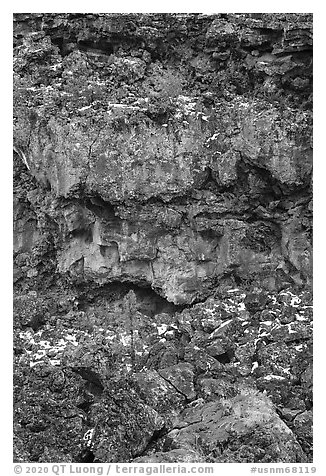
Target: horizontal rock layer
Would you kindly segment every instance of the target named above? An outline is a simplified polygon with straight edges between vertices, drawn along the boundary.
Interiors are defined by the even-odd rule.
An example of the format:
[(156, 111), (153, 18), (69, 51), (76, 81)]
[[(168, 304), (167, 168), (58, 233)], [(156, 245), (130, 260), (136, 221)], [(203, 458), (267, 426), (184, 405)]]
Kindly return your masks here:
[[(40, 246), (40, 215), (51, 224), (57, 273), (102, 283), (124, 281), (148, 285), (175, 304), (191, 303), (208, 295), (225, 276), (232, 275), (239, 281), (259, 279), (266, 287), (277, 288), (283, 279), (300, 285), (311, 277), (311, 172), (312, 166), (310, 94), (311, 78), (311, 25), (309, 15), (132, 15), (16, 14), (14, 25), (15, 49), (15, 91), (14, 124), (15, 150), (39, 185), (27, 195), (27, 203), (17, 202), (15, 226), (15, 250), (18, 256)], [(29, 271), (30, 279), (39, 272), (37, 268)]]

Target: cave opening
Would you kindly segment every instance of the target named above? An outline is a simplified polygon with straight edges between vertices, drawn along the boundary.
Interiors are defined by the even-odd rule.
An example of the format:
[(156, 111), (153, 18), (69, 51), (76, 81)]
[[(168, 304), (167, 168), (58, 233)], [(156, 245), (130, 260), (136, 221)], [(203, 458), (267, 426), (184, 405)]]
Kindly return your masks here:
[(114, 48), (112, 43), (104, 39), (101, 39), (101, 38), (96, 41), (88, 40), (79, 40), (78, 43), (78, 49), (85, 52), (92, 51), (97, 51), (103, 53), (101, 54), (109, 55), (114, 53)]
[(126, 282), (120, 282), (116, 281), (103, 285), (99, 285), (87, 283), (80, 283), (78, 287), (78, 309), (85, 312), (91, 305), (104, 303), (109, 304), (113, 304), (123, 300), (123, 299), (130, 291), (134, 291), (137, 301), (137, 310), (149, 317), (153, 317), (158, 314), (164, 313), (172, 315), (183, 310), (187, 305), (177, 305), (169, 301), (165, 298), (161, 296), (147, 284), (137, 284)]

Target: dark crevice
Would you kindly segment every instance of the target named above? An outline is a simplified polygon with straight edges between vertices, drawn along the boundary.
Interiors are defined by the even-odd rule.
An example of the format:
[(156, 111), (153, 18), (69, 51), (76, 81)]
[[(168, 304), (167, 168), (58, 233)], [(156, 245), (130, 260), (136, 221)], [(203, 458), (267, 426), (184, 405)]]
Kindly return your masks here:
[(106, 245), (99, 245), (100, 252), (101, 256), (110, 258), (112, 256), (112, 252), (116, 252), (117, 255), (119, 255), (119, 250), (118, 245), (115, 241), (111, 241)]
[(81, 403), (76, 405), (77, 407), (78, 408), (82, 410), (86, 413), (88, 413), (93, 403), (92, 401), (84, 401)]
[(52, 37), (51, 40), (52, 43), (59, 48), (60, 53), (62, 57), (66, 56), (68, 53), (66, 50), (65, 46), (65, 42), (63, 37)]
[[(249, 166), (250, 170), (255, 172), (260, 179), (266, 184), (265, 186), (273, 199), (273, 200), (285, 198), (289, 198), (293, 196), (298, 196), (298, 198), (302, 198), (304, 192), (308, 192), (311, 186), (304, 184), (300, 186), (296, 185), (291, 186), (283, 184), (276, 179), (269, 170), (253, 161), (249, 156), (245, 155), (242, 151), (238, 151), (241, 157), (241, 161), (238, 165), (238, 170), (247, 171)], [(239, 175), (245, 177), (245, 184), (247, 180), (246, 175), (237, 173)], [(267, 190), (265, 190), (263, 195), (267, 196), (266, 195)]]
[(308, 337), (300, 336), (300, 338), (292, 340), (284, 343), (288, 346), (303, 344), (302, 343), (311, 341), (312, 337), (313, 336), (306, 336)]
[(95, 456), (93, 452), (90, 449), (86, 448), (82, 450), (76, 460), (77, 463), (90, 463), (94, 462)]
[(87, 209), (89, 209), (96, 216), (103, 220), (111, 223), (114, 222), (121, 221), (117, 215), (114, 206), (109, 202), (104, 200), (99, 196), (93, 196), (86, 199), (84, 203)]
[(225, 352), (225, 353), (214, 356), (216, 360), (217, 360), (222, 364), (224, 364), (231, 363), (231, 362), (235, 355), (234, 350), (229, 350)]
[(90, 383), (94, 394), (100, 395), (104, 392), (104, 387), (100, 379), (96, 373), (89, 368), (81, 367), (76, 367), (71, 369), (78, 374), (85, 380)]
[(176, 425), (175, 427), (174, 425), (174, 429), (180, 429), (187, 428), (193, 425), (197, 425), (201, 423), (202, 423), (203, 418), (202, 420), (202, 417), (200, 420), (196, 420), (188, 423), (186, 426), (186, 427), (182, 425), (180, 426)]
[(144, 456), (148, 452), (152, 449), (155, 448), (155, 444), (161, 439), (169, 432), (168, 428), (164, 425), (162, 429), (158, 430), (155, 430), (152, 436), (148, 442), (144, 450), (141, 451), (133, 455), (133, 458)]
[(217, 183), (213, 175), (211, 167), (206, 167), (206, 175), (202, 182), (202, 184), (197, 188), (200, 190), (208, 190), (221, 192), (222, 189), (223, 191), (223, 187), (220, 187)]
[(166, 377), (160, 373), (160, 369), (158, 369), (157, 372), (160, 376), (163, 379), (176, 390), (177, 394), (178, 393), (184, 397), (186, 402), (189, 401), (189, 400), (186, 394), (185, 394), (177, 387)]
[(86, 229), (77, 229), (70, 232), (70, 236), (73, 238), (77, 238), (87, 244), (89, 244), (93, 242), (93, 235), (91, 227)]

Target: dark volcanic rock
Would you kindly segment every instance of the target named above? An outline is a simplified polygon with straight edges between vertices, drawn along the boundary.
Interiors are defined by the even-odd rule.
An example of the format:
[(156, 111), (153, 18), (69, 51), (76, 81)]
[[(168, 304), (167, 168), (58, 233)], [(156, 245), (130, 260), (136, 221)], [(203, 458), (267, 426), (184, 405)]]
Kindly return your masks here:
[[(139, 331), (148, 319), (138, 312), (129, 314), (138, 306), (131, 291), (122, 299), (120, 315), (116, 301), (109, 305), (106, 301), (94, 311), (94, 307), (77, 312), (70, 310), (52, 323), (52, 318), (39, 330), (18, 327), (15, 342), (15, 457), (17, 461), (25, 460), (47, 462), (52, 460), (113, 462), (120, 461), (158, 462), (243, 461), (304, 461), (311, 456), (311, 429), (312, 381), (309, 307), (303, 294), (293, 294), (288, 306), (295, 305), (297, 320), (287, 325), (279, 323), (283, 311), (275, 306), (285, 293), (268, 296), (274, 304), (273, 321), (259, 320), (259, 312), (252, 316), (245, 308), (246, 293), (233, 289), (232, 292), (185, 310), (175, 317), (158, 313), (156, 323), (146, 324), (148, 330), (134, 354), (135, 344), (128, 329), (131, 317)], [(179, 353), (178, 362), (168, 366), (166, 358), (158, 359), (155, 370), (147, 345), (152, 351), (158, 343), (163, 346), (173, 342)], [(284, 328), (298, 322), (303, 332), (297, 333), (294, 342), (281, 334), (273, 340), (273, 329)], [(255, 388), (265, 392), (268, 397), (256, 392)], [(228, 430), (219, 426), (225, 420)], [(83, 322), (88, 322), (89, 326), (83, 328)], [(221, 302), (224, 314), (221, 320)], [(67, 433), (66, 418), (70, 425)], [(210, 326), (205, 316), (210, 316)], [(205, 331), (200, 324), (202, 317)], [(143, 367), (137, 371), (140, 362)]]
[[(196, 406), (185, 410), (180, 415), (179, 419), (175, 423), (174, 429), (166, 436), (171, 439), (173, 447), (194, 449), (200, 447), (203, 452), (214, 456), (214, 462), (252, 462), (255, 455), (260, 462), (274, 461), (279, 462), (292, 462), (301, 461), (304, 457), (303, 452), (290, 429), (285, 424), (276, 414), (270, 402), (263, 396), (249, 390), (243, 390), (240, 394), (232, 399), (226, 399)], [(260, 445), (258, 451), (254, 449), (260, 439), (270, 443), (265, 448)], [(232, 439), (226, 451), (224, 450), (225, 444)]]
[(102, 14), (39, 13), (14, 15), (14, 459), (18, 462), (283, 462), (294, 463), (312, 461), (312, 97), (312, 16), (308, 14)]
[(92, 447), (96, 462), (118, 462), (128, 460), (142, 453), (146, 448), (155, 433), (160, 431), (164, 426), (164, 420), (155, 410), (143, 403), (135, 391), (131, 388), (113, 388), (106, 394), (106, 398), (99, 403), (92, 405), (89, 417), (90, 419), (90, 424), (94, 429), (94, 435), (92, 439)]
[[(116, 280), (149, 284), (174, 303), (188, 303), (209, 294), (216, 281), (232, 270), (242, 281), (261, 276), (266, 286), (277, 286), (276, 281), (266, 278), (280, 269), (296, 281), (308, 280), (311, 275), (311, 256), (308, 203), (311, 171), (311, 113), (306, 109), (299, 108), (295, 94), (302, 96), (304, 90), (293, 87), (292, 70), (296, 71), (295, 79), (309, 78), (308, 52), (311, 47), (308, 17), (290, 16), (257, 20), (245, 15), (229, 15), (227, 21), (217, 16), (129, 15), (84, 15), (48, 15), (15, 16), (15, 149), (27, 165), (31, 174), (57, 198), (50, 207), (39, 204), (39, 208), (57, 227), (55, 250), (58, 272), (71, 274), (76, 280), (90, 279), (102, 284)], [(17, 253), (37, 243), (38, 216), (29, 220), (29, 229), (17, 218)], [(225, 97), (218, 97), (215, 86), (220, 81), (231, 84), (236, 78), (248, 85), (225, 92)], [(293, 51), (282, 51), (282, 45), (290, 30), (302, 37)], [(158, 45), (171, 29), (186, 40), (183, 53), (175, 35), (170, 39), (163, 54)], [(251, 100), (252, 74), (255, 79), (259, 99)], [(265, 91), (267, 83), (278, 92), (270, 102)], [(192, 84), (191, 75), (200, 73), (208, 82)], [(158, 61), (150, 62), (154, 47), (160, 51)], [(236, 62), (243, 65), (235, 73), (232, 69)], [(271, 43), (276, 52), (265, 53)], [(148, 45), (148, 31), (155, 32)], [(307, 60), (298, 56), (302, 49)]]

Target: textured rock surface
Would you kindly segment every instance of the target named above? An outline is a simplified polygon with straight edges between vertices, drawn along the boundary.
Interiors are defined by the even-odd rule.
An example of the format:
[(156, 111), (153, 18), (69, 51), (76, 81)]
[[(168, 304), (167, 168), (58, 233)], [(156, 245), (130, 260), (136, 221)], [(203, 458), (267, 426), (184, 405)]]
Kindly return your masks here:
[[(14, 14), (14, 228), (15, 460), (24, 461), (253, 462), (304, 462), (312, 459), (312, 345), (311, 341), (312, 219), (312, 17), (307, 14), (128, 14)], [(199, 421), (188, 431), (188, 419)]]
[[(15, 305), (16, 320), (15, 337), (15, 460), (20, 461), (71, 461), (202, 462), (302, 462), (312, 460), (312, 364), (311, 298), (306, 291), (296, 295), (290, 291), (268, 294), (261, 290), (261, 301), (265, 301), (265, 309), (253, 313), (245, 307), (246, 293), (231, 289), (225, 293), (177, 313), (157, 314), (151, 318), (135, 310), (137, 305), (136, 295), (132, 290), (121, 301), (96, 300), (97, 306), (85, 305), (83, 311), (73, 310), (76, 301), (63, 290), (60, 304), (54, 308), (55, 295), (31, 295), (17, 296), (16, 301), (25, 301), (25, 307)], [(48, 312), (42, 325), (35, 329), (24, 322), (25, 308), (34, 304), (37, 296), (40, 304), (47, 300)], [(294, 318), (290, 323), (282, 323), (291, 308)]]
[[(286, 274), (290, 281), (305, 281), (311, 278), (310, 210), (310, 182), (312, 162), (310, 95), (311, 71), (311, 26), (307, 15), (266, 16), (260, 19), (242, 15), (213, 16), (187, 15), (120, 15), (53, 15), (15, 16), (15, 145), (27, 161), (31, 174), (46, 187), (41, 204), (33, 193), (29, 199), (31, 212), (17, 203), (16, 237), (15, 248), (19, 254), (39, 243), (39, 217), (34, 215), (36, 205), (57, 228), (55, 248), (58, 272), (103, 284), (117, 280), (149, 285), (174, 304), (190, 303), (206, 296), (221, 278), (231, 272), (241, 280), (274, 275), (276, 270)], [(273, 279), (266, 278), (266, 286), (277, 286)], [(161, 43), (167, 34), (170, 41)]]
[[(214, 462), (232, 462), (255, 461), (257, 456), (261, 462), (288, 462), (304, 460), (303, 452), (291, 431), (277, 415), (269, 399), (253, 392), (246, 390), (239, 393), (236, 397), (203, 404), (184, 410), (175, 423), (174, 429), (166, 436), (172, 440), (172, 446), (194, 449), (199, 447), (204, 454), (214, 458)], [(233, 439), (237, 441), (235, 445), (231, 444)], [(228, 442), (230, 442), (226, 450), (224, 446)], [(256, 455), (253, 448), (257, 445)]]

